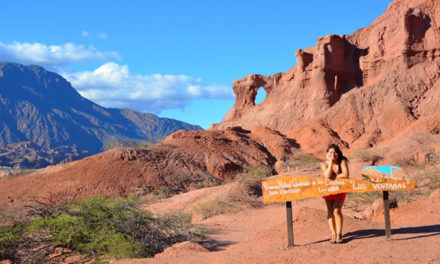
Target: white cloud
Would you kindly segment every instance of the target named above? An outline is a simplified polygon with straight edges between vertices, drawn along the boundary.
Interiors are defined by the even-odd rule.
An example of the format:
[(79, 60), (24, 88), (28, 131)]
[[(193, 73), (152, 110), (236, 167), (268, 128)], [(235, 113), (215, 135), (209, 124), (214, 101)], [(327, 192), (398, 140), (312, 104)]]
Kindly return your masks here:
[(106, 40), (108, 37), (106, 33), (102, 32), (103, 33), (99, 33), (98, 36), (101, 40), (102, 39)]
[(63, 74), (64, 77), (71, 82), (74, 87), (85, 97), (101, 105), (108, 107), (125, 108), (129, 108), (140, 111), (157, 113), (165, 109), (182, 108), (186, 106), (191, 100), (207, 98), (222, 99), (234, 99), (232, 88), (217, 84), (204, 84), (200, 78), (195, 78), (184, 75), (166, 75), (160, 74), (144, 75), (134, 74), (130, 72), (127, 65), (120, 65), (113, 62), (108, 62), (93, 71), (70, 73)]
[(35, 64), (52, 69), (75, 62), (84, 62), (93, 60), (120, 59), (120, 55), (116, 52), (112, 51), (99, 51), (93, 46), (86, 47), (82, 45), (77, 45), (73, 43), (67, 43), (63, 45), (47, 45), (35, 42), (33, 43), (28, 43), (14, 42), (11, 44), (5, 44), (0, 41), (0, 61), (16, 62), (26, 64)]
[(82, 31), (82, 35), (81, 33), (82, 37), (86, 38), (90, 36), (88, 32), (86, 31)]

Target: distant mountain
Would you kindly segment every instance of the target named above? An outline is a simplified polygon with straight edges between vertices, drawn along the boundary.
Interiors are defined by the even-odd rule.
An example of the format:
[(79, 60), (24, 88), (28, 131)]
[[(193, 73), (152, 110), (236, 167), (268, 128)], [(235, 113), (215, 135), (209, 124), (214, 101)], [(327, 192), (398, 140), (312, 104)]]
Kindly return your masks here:
[[(192, 125), (176, 120), (165, 118), (160, 118), (152, 114), (135, 112), (129, 109), (118, 109), (102, 107), (83, 97), (61, 76), (53, 72), (47, 71), (43, 68), (35, 65), (28, 66), (12, 63), (0, 63), (0, 155), (4, 156), (7, 151), (13, 156), (14, 144), (20, 143), (17, 149), (22, 150), (24, 145), (29, 149), (39, 148), (44, 149), (44, 153), (52, 153), (51, 149), (62, 147), (63, 150), (72, 149), (73, 153), (65, 150), (67, 159), (78, 158), (100, 152), (107, 147), (117, 145), (121, 142), (157, 141), (178, 130), (202, 130), (200, 126)], [(15, 164), (9, 160), (6, 165), (7, 158), (3, 157), (0, 161), (0, 166), (8, 166)], [(27, 167), (47, 165), (47, 161), (40, 165), (29, 163)], [(57, 157), (53, 162), (65, 159), (62, 157)], [(41, 149), (36, 149), (33, 153), (38, 153)]]
[[(64, 163), (83, 158), (90, 155), (87, 151), (79, 152), (76, 146), (63, 146), (55, 147), (50, 149), (42, 147), (30, 142), (20, 142), (6, 145), (7, 146), (0, 146), (0, 177), (4, 174), (4, 170), (9, 171), (8, 167), (25, 168), (38, 168), (45, 167), (52, 164)], [(19, 172), (22, 170), (17, 170), (14, 172)], [(3, 165), (7, 168), (2, 168)]]

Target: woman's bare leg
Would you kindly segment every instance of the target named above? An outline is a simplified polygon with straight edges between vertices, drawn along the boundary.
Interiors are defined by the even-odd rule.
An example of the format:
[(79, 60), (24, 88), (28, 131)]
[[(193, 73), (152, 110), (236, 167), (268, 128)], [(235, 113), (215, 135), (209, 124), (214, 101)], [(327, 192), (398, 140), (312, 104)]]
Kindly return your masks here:
[(336, 237), (336, 226), (334, 213), (334, 202), (336, 201), (325, 199), (328, 214), (327, 219), (328, 217), (328, 222), (332, 235), (332, 239), (335, 239)]
[(344, 201), (336, 200), (335, 200), (333, 204), (333, 214), (335, 221), (335, 228), (336, 230), (337, 240), (341, 239), (343, 224), (342, 208)]

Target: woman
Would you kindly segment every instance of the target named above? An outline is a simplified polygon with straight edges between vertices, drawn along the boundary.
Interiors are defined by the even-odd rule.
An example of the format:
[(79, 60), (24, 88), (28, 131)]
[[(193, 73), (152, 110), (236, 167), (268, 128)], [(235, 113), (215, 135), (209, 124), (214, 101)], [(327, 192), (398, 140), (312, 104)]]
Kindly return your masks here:
[[(339, 194), (331, 195), (323, 197), (325, 200), (328, 212), (328, 221), (332, 235), (330, 243), (343, 243), (342, 234), (343, 218), (341, 209), (346, 197), (346, 193)], [(333, 180), (337, 178), (349, 178), (349, 173), (347, 163), (347, 158), (343, 156), (342, 152), (338, 146), (334, 144), (330, 144), (327, 149), (327, 160), (321, 163), (321, 167), (324, 177)]]

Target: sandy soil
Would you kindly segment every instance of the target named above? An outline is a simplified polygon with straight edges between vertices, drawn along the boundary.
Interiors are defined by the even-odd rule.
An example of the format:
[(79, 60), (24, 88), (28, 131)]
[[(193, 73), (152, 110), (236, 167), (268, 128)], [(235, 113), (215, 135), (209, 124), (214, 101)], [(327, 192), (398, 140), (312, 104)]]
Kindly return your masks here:
[[(265, 205), (261, 208), (255, 209), (250, 208), (233, 214), (216, 216), (205, 220), (195, 219), (195, 223), (206, 225), (214, 230), (204, 247), (190, 242), (181, 243), (169, 248), (164, 252), (148, 259), (135, 259), (117, 260), (110, 262), (115, 264), (134, 263), (264, 263), (418, 263), (440, 263), (440, 190), (432, 194), (430, 198), (400, 205), (397, 209), (391, 209), (392, 233), (392, 239), (388, 242), (384, 235), (383, 215), (375, 215), (372, 219), (364, 220), (354, 218), (355, 213), (348, 208), (344, 209), (345, 222), (344, 227), (345, 240), (343, 244), (329, 244), (329, 231), (326, 221), (325, 205), (321, 198), (311, 199), (293, 203), (294, 215), (294, 247), (287, 248), (286, 214), (284, 204)], [(177, 199), (186, 200), (190, 198), (199, 198), (210, 191), (205, 190), (195, 194), (187, 193), (160, 202), (162, 208), (167, 208), (167, 203), (174, 204)], [(180, 204), (189, 211), (193, 204), (184, 202)], [(184, 209), (178, 208), (174, 205), (173, 209)]]

